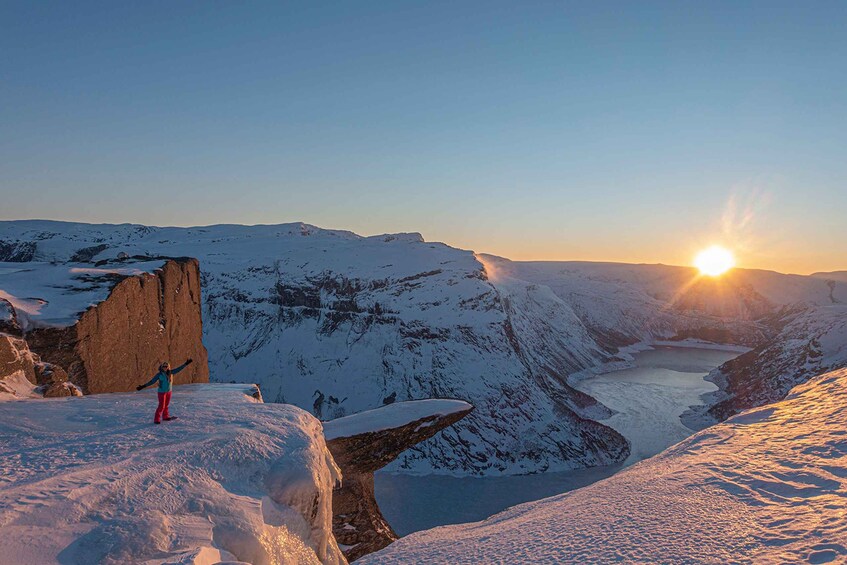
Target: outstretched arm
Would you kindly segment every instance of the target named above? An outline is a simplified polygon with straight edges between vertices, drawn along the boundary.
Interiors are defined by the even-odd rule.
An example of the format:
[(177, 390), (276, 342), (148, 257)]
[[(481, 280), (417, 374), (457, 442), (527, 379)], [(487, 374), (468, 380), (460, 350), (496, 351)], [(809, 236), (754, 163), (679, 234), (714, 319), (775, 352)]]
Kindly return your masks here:
[(184, 364), (176, 368), (171, 370), (171, 374), (176, 374), (183, 370), (184, 369), (190, 364), (194, 361), (190, 357)]
[(151, 380), (144, 384), (140, 385), (136, 387), (136, 390), (141, 390), (147, 387), (152, 385), (158, 381), (158, 372)]

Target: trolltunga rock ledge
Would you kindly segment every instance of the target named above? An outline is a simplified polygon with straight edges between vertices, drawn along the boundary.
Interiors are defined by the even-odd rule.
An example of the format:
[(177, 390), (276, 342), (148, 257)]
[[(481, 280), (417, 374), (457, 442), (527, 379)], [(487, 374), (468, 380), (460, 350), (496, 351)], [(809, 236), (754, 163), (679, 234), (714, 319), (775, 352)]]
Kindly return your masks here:
[(347, 559), (351, 561), (387, 546), (398, 538), (381, 513), (374, 496), (374, 472), (392, 461), (405, 450), (431, 437), (441, 430), (462, 419), (473, 410), (473, 406), (461, 400), (443, 399), (429, 399), (396, 403), (323, 423), (328, 447), (343, 475), (342, 487), (333, 494), (333, 532)]

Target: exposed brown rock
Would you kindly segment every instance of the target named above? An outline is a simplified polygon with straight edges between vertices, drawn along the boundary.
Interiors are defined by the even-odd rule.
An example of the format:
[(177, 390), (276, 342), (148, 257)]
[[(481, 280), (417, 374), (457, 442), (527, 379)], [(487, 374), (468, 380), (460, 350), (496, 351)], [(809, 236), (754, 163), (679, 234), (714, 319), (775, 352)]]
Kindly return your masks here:
[(77, 387), (68, 382), (60, 382), (58, 383), (53, 383), (41, 388), (42, 392), (45, 398), (65, 397), (76, 396), (82, 396), (82, 394)]
[(36, 363), (35, 368), (35, 373), (37, 384), (42, 386), (68, 382), (68, 376), (66, 371), (60, 367), (56, 365), (45, 363)]
[(31, 331), (26, 336), (29, 346), (46, 361), (64, 369), (72, 382), (88, 394), (129, 391), (153, 376), (161, 362), (167, 360), (175, 366), (192, 357), (195, 362), (174, 377), (175, 384), (204, 383), (209, 381), (207, 354), (202, 342), (199, 262), (195, 259), (173, 259), (156, 272), (125, 278), (116, 284), (106, 300), (86, 310), (75, 325), (65, 328), (42, 328)]
[(23, 339), (10, 335), (0, 334), (0, 381), (14, 374), (21, 372), (33, 384), (37, 384), (35, 365), (36, 360), (29, 350), (28, 346)]
[(6, 299), (0, 298), (0, 333), (8, 334), (17, 337), (21, 337), (23, 334), (18, 321), (16, 311), (10, 302)]
[(46, 397), (56, 397), (81, 396), (81, 391), (67, 381), (67, 374), (62, 368), (48, 363), (41, 362), (38, 355), (32, 352), (24, 339), (6, 334), (0, 334), (0, 392), (15, 394), (15, 387), (6, 382), (6, 379), (20, 373), (33, 385), (40, 385), (34, 392), (42, 394)]
[(343, 551), (346, 558), (351, 561), (383, 548), (399, 538), (380, 512), (374, 493), (374, 472), (388, 464), (410, 447), (431, 437), (441, 430), (464, 418), (473, 408), (467, 410), (446, 415), (429, 416), (396, 428), (328, 440), (327, 445), (343, 475), (342, 487), (333, 493), (333, 532), (338, 543), (349, 548)]

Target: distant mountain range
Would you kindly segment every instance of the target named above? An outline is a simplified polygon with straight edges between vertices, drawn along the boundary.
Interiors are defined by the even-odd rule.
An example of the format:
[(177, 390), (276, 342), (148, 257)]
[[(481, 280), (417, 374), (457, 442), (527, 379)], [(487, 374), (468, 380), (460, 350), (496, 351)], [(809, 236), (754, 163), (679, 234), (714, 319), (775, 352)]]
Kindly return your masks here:
[(212, 381), (258, 382), (267, 401), (294, 403), (327, 420), (396, 401), (433, 397), (466, 399), (477, 408), (467, 418), (398, 458), (392, 468), (417, 473), (491, 474), (536, 472), (616, 463), (627, 457), (628, 444), (617, 432), (595, 421), (609, 415), (608, 409), (568, 385), (569, 376), (627, 360), (617, 354), (621, 346), (656, 340), (696, 339), (750, 346), (754, 350), (719, 368), (711, 377), (724, 389), (710, 400), (710, 408), (688, 416), (691, 422), (725, 417), (747, 406), (783, 397), (794, 384), (822, 371), (847, 364), (845, 316), (847, 285), (842, 272), (802, 276), (738, 269), (719, 279), (700, 278), (692, 268), (579, 262), (518, 263), (426, 241), (417, 233), (368, 237), (301, 224), (262, 226), (225, 225), (189, 228), (163, 228), (134, 225), (97, 225), (43, 221), (0, 222), (0, 261), (17, 263), (79, 263), (112, 267), (127, 261), (182, 257), (199, 258), (201, 272), (203, 331)]

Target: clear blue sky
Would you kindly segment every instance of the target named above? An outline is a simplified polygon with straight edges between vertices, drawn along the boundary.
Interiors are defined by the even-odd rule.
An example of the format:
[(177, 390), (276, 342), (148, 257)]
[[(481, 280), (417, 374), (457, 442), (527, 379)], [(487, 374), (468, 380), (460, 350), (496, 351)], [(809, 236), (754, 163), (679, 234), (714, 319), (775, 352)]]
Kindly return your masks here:
[(0, 219), (35, 218), (178, 225), (302, 221), (366, 234), (418, 230), (428, 239), (520, 259), (584, 259), (687, 263), (696, 248), (716, 241), (734, 248), (742, 265), (800, 272), (847, 267), (847, 2), (350, 2), (258, 3), (230, 2), (3, 2), (0, 14)]

